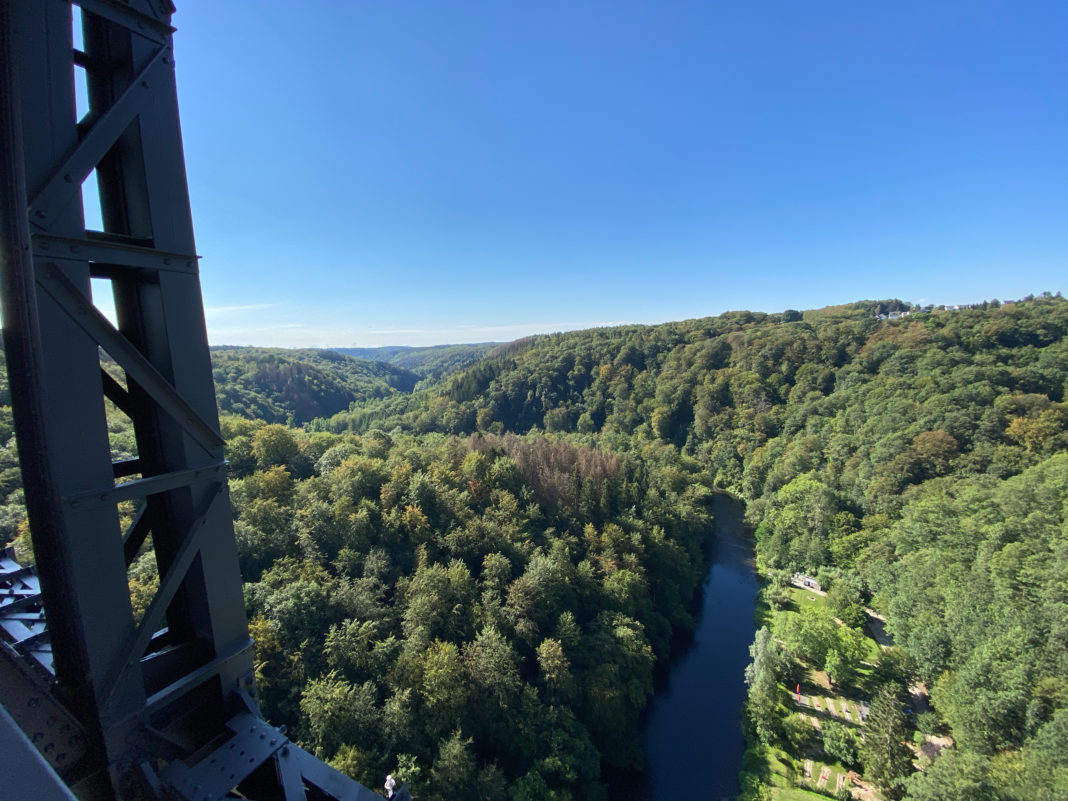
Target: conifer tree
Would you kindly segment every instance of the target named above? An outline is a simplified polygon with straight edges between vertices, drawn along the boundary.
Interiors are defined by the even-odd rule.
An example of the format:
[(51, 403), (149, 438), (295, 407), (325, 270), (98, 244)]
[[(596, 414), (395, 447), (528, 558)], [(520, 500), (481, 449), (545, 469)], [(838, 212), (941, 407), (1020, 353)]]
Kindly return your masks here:
[(903, 741), (906, 735), (907, 727), (900, 700), (891, 688), (883, 687), (872, 701), (869, 716), (864, 727), (864, 737), (860, 752), (860, 759), (864, 767), (864, 774), (882, 788), (887, 797), (894, 799), (902, 798), (904, 791), (899, 781), (912, 771), (912, 753)]

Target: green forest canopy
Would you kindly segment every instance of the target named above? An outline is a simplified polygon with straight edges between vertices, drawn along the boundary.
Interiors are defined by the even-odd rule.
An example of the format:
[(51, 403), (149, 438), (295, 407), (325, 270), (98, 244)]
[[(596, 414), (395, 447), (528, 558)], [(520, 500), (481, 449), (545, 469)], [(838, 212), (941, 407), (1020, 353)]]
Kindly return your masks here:
[[(600, 798), (601, 763), (638, 763), (637, 718), (651, 691), (651, 665), (665, 653), (672, 627), (689, 625), (687, 605), (704, 570), (701, 545), (710, 530), (709, 491), (721, 487), (743, 498), (765, 570), (818, 572), (829, 584), (853, 587), (858, 600), (883, 613), (908, 658), (905, 673), (930, 685), (937, 715), (957, 747), (896, 790), (918, 799), (953, 798), (966, 783), (985, 799), (1064, 798), (1068, 744), (1068, 406), (1068, 302), (1044, 297), (879, 320), (901, 302), (871, 302), (775, 315), (745, 312), (657, 326), (627, 326), (540, 337), (496, 348), (475, 362), (415, 389), (393, 373), (359, 373), (365, 393), (350, 392), (356, 368), (327, 358), (307, 369), (284, 367), (287, 351), (265, 359), (267, 369), (215, 354), (220, 398), (228, 397), (224, 427), (232, 469), (236, 523), (264, 702), (270, 714), (335, 765), (374, 785), (387, 770), (408, 777), (426, 798)], [(5, 407), (0, 526), (7, 540), (19, 534), (22, 515), (9, 412)], [(334, 385), (351, 387), (345, 401), (297, 413), (296, 399)], [(130, 585), (152, 582), (150, 559)], [(303, 430), (280, 425), (315, 416)]]
[(289, 350), (273, 348), (222, 347), (211, 349), (219, 411), (272, 422), (300, 424), (347, 409), (355, 402), (412, 392), (419, 377), (405, 369), (382, 363), (354, 358), (328, 350)]
[(496, 347), (500, 343), (476, 343), (474, 344), (457, 344), (422, 347), (392, 346), (372, 348), (334, 348), (333, 351), (361, 359), (385, 363), (411, 371), (424, 379), (437, 379), (449, 373), (457, 371), (477, 360)]

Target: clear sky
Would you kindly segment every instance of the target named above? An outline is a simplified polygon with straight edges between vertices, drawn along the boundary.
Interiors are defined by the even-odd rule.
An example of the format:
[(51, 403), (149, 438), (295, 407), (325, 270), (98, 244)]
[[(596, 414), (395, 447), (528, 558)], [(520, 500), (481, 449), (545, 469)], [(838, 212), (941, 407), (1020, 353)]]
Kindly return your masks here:
[(888, 296), (921, 303), (962, 303), (1068, 288), (1068, 2), (1028, 0), (854, 0), (610, 1), (176, 0), (176, 60), (187, 164), (212, 344), (356, 346), (509, 340), (526, 334), (629, 322), (663, 322), (746, 308), (771, 312)]

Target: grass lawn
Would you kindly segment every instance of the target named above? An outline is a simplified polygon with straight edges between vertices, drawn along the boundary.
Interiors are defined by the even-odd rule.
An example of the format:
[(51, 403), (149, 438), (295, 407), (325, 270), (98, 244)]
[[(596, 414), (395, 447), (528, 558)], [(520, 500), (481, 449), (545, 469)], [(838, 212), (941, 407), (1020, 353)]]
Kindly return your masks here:
[(772, 791), (772, 797), (778, 801), (813, 801), (817, 799), (821, 801), (826, 801), (827, 796), (823, 795), (797, 787), (785, 788), (775, 787)]
[(875, 665), (882, 650), (876, 641), (864, 630), (865, 639), (868, 647), (868, 653), (864, 660)]
[(815, 594), (805, 589), (791, 586), (789, 589), (791, 601), (797, 607), (798, 611), (810, 606), (814, 606), (825, 611), (828, 607), (828, 602), (825, 596)]

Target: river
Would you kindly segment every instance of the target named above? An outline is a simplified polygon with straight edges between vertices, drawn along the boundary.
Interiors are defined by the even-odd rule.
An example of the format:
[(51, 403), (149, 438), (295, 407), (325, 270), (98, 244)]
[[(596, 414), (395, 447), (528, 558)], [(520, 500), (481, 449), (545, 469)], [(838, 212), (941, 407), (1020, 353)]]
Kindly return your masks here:
[(665, 676), (661, 676), (645, 722), (643, 737), (647, 766), (642, 773), (614, 779), (609, 797), (637, 801), (674, 801), (678, 799), (733, 799), (738, 792), (738, 775), (744, 747), (740, 716), (745, 695), (744, 670), (749, 660), (748, 648), (754, 638), (754, 616), (757, 585), (753, 565), (752, 543), (742, 528), (743, 505), (725, 495), (717, 495), (714, 505), (716, 534), (710, 569), (703, 584), (698, 627), (678, 649)]

